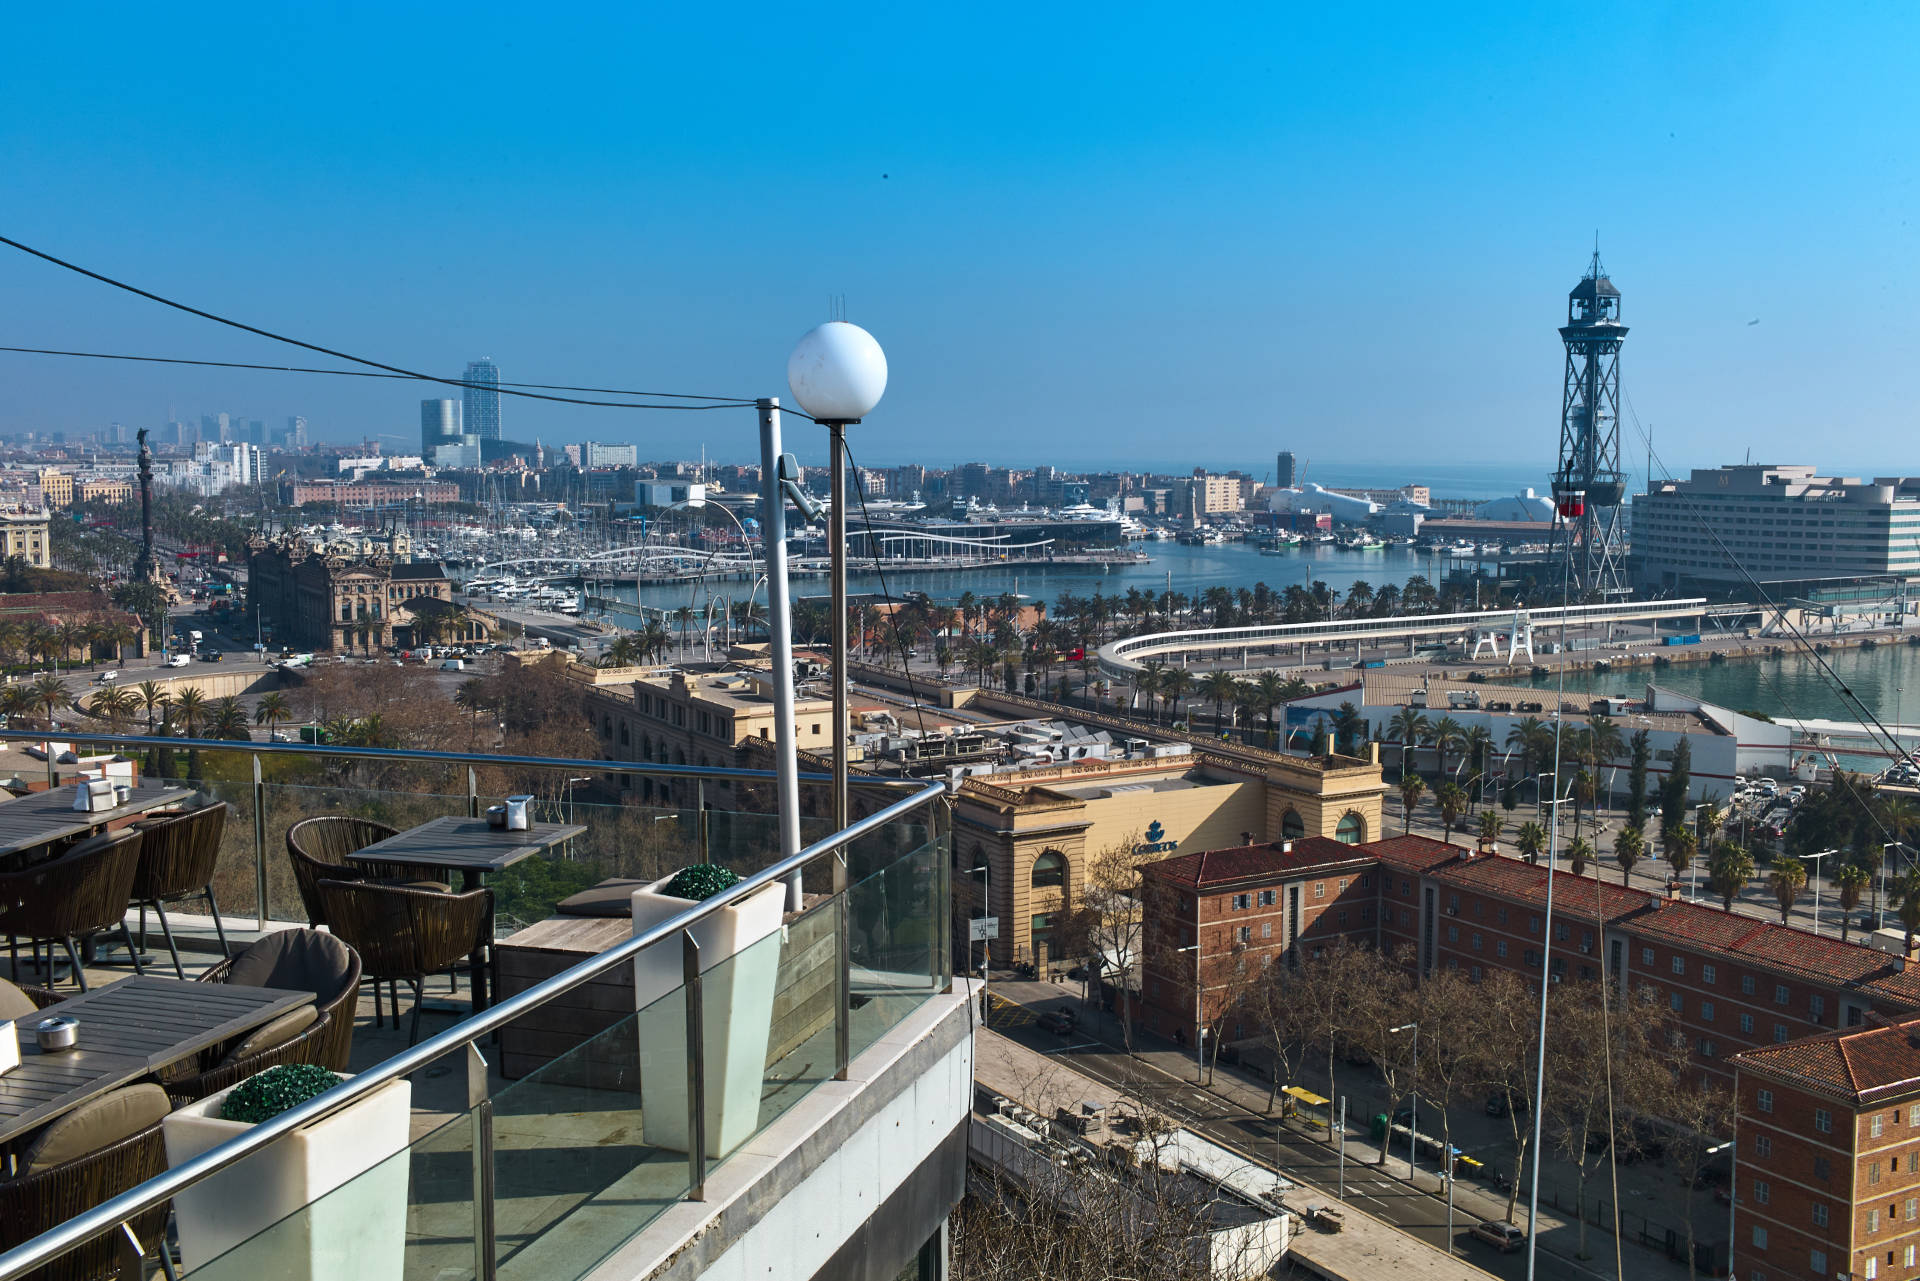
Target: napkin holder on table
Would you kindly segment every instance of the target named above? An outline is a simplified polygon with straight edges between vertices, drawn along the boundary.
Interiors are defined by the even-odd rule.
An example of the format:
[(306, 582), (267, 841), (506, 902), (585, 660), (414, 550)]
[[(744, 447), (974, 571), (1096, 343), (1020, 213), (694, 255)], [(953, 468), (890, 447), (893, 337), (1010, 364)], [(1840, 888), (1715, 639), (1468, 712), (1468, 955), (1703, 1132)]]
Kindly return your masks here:
[(517, 795), (505, 797), (505, 829), (511, 831), (529, 831), (530, 806), (535, 798), (530, 795)]
[(82, 779), (76, 786), (76, 798), (73, 807), (74, 811), (91, 812), (114, 809), (117, 803), (112, 782), (106, 778)]
[(21, 1062), (17, 1022), (11, 1020), (0, 1020), (0, 1076), (17, 1067)]

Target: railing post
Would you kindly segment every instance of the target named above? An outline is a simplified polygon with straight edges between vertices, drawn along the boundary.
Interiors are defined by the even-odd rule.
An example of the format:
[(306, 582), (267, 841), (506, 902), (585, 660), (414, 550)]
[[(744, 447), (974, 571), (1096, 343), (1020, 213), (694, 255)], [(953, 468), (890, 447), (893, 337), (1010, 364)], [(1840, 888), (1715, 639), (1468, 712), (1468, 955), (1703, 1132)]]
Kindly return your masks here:
[(703, 1201), (706, 1166), (705, 1137), (705, 1051), (703, 1029), (702, 987), (699, 946), (690, 930), (682, 932), (683, 952), (683, 987), (686, 1004), (688, 1110), (689, 1200)]
[(466, 771), (467, 775), (468, 807), (470, 818), (480, 818), (480, 805), (477, 784), (477, 771), (473, 766), (469, 766)]
[[(122, 1221), (112, 1238), (114, 1247), (116, 1281), (144, 1281), (144, 1251), (128, 1222)], [(160, 1248), (164, 1251), (167, 1247), (163, 1241)]]
[(702, 862), (710, 862), (708, 822), (705, 800), (705, 779), (696, 780), (696, 834)]
[(929, 922), (930, 986), (937, 992), (950, 993), (952, 989), (950, 966), (952, 910), (951, 889), (951, 859), (944, 847), (941, 820), (944, 816), (941, 802), (937, 801), (928, 806), (927, 840), (934, 863), (934, 888), (937, 919)]
[(261, 932), (266, 929), (269, 916), (268, 901), (268, 879), (266, 855), (266, 807), (267, 799), (260, 754), (254, 753), (250, 755), (253, 779), (254, 844), (257, 920), (256, 929)]
[(493, 1281), (496, 1275), (495, 1174), (493, 1134), (493, 1108), (487, 1080), (487, 1064), (476, 1043), (469, 1040), (466, 1046), (467, 1096), (472, 1132), (472, 1149), (475, 1281)]
[[(841, 887), (834, 897), (836, 950), (835, 1069), (835, 1080), (847, 1080), (850, 1060), (851, 986), (850, 912), (848, 893)], [(836, 880), (844, 886), (845, 865), (836, 858)]]

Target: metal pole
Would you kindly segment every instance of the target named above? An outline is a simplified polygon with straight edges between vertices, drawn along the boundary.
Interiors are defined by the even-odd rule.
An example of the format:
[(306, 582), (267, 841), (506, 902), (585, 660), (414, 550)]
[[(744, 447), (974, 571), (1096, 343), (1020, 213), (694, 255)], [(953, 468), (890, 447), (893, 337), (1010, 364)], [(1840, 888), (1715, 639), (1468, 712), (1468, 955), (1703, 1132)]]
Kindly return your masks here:
[(472, 1128), (472, 1148), (475, 1281), (491, 1281), (497, 1274), (495, 1208), (495, 1173), (493, 1131), (493, 1106), (488, 1090), (486, 1062), (475, 1043), (469, 1041), (466, 1047), (467, 1075), (467, 1096)]
[(700, 948), (690, 930), (682, 930), (684, 996), (686, 1004), (688, 1111), (688, 1151), (690, 1190), (686, 1199), (703, 1202), (706, 1167), (705, 1048), (704, 1044)]
[[(830, 422), (830, 492), (829, 535), (833, 658), (832, 681), (832, 819), (836, 830), (846, 827), (848, 819), (848, 755), (847, 736), (849, 703), (848, 680), (849, 646), (847, 588), (846, 503), (844, 423)], [(843, 859), (836, 864), (836, 894), (844, 890), (845, 864)]]
[(1413, 1087), (1410, 1111), (1410, 1182), (1414, 1182), (1414, 1176), (1417, 1170), (1417, 1146), (1418, 1134), (1417, 1130), (1418, 1086), (1418, 1055), (1419, 1023), (1412, 1024), (1412, 1065)]
[[(835, 1074), (835, 1080), (846, 1080), (850, 1061), (851, 983), (850, 911), (848, 893), (842, 892), (834, 896), (836, 944)], [(836, 861), (836, 874), (844, 873), (844, 861)]]
[(254, 838), (257, 920), (257, 930), (265, 931), (268, 919), (268, 895), (266, 853), (266, 822), (265, 817), (266, 795), (260, 755), (255, 754), (251, 759), (253, 782)]
[[(782, 858), (797, 852), (801, 845), (795, 713), (794, 668), (786, 541), (786, 500), (779, 473), (782, 450), (779, 402), (773, 397), (757, 401), (760, 426), (762, 473), (762, 536), (769, 591), (768, 619), (775, 713), (775, 754), (780, 847)], [(802, 904), (801, 873), (796, 870), (787, 881), (786, 910), (798, 911)]]
[(1344, 1177), (1347, 1122), (1347, 1096), (1342, 1095), (1340, 1101), (1339, 1160), (1339, 1199), (1345, 1201), (1345, 1182)]
[(1204, 1043), (1205, 1035), (1202, 993), (1201, 951), (1196, 945), (1195, 952), (1195, 1033), (1196, 1061), (1196, 1085), (1203, 1084), (1204, 1060)]
[(467, 773), (468, 808), (470, 818), (479, 818), (481, 814), (477, 783), (477, 772), (474, 767), (468, 766)]

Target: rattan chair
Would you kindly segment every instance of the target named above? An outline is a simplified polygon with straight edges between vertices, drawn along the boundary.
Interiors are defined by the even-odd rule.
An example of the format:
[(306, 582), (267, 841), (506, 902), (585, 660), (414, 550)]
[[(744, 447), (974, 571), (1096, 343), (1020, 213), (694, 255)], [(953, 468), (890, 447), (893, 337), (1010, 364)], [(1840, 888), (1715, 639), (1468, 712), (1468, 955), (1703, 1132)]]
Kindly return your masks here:
[(379, 983), (393, 984), (395, 1028), (399, 1026), (397, 983), (404, 980), (413, 988), (415, 999), (409, 1033), (409, 1044), (417, 1040), (424, 981), (428, 975), (453, 972), (488, 944), (493, 912), (493, 893), (484, 888), (455, 893), (364, 881), (322, 880), (317, 887), (331, 931), (359, 952), (364, 972), (375, 984), (376, 1026), (381, 1021)]
[(140, 909), (141, 945), (145, 947), (145, 913), (148, 906), (155, 910), (178, 977), (186, 978), (163, 905), (197, 896), (206, 898), (224, 959), (230, 954), (212, 883), (229, 806), (221, 801), (201, 808), (142, 822), (143, 842), (131, 900)]
[(198, 981), (313, 992), (319, 1017), (315, 1023), (290, 1040), (256, 1054), (230, 1059), (226, 1044), (202, 1053), (193, 1072), (169, 1076), (163, 1083), (176, 1104), (196, 1101), (274, 1065), (312, 1062), (343, 1073), (348, 1069), (362, 968), (358, 954), (345, 941), (333, 935), (307, 929), (291, 929), (270, 934), (199, 977)]
[[(12, 1249), (102, 1203), (165, 1172), (167, 1165), (162, 1127), (156, 1123), (123, 1140), (51, 1169), (0, 1182), (0, 1252)], [(119, 1276), (120, 1239), (116, 1230), (77, 1247), (41, 1269), (26, 1274), (22, 1281), (98, 1281)], [(168, 1278), (176, 1277), (165, 1236), (172, 1203), (164, 1202), (127, 1221), (145, 1257), (157, 1255)]]
[(313, 926), (329, 925), (317, 888), (321, 880), (351, 881), (362, 880), (445, 885), (445, 871), (400, 863), (347, 864), (346, 857), (399, 833), (397, 829), (377, 821), (349, 816), (321, 816), (299, 821), (287, 831), (286, 844), (302, 900)]
[(144, 833), (132, 828), (84, 840), (53, 860), (13, 872), (0, 873), (0, 932), (17, 942), (62, 944), (81, 992), (88, 986), (74, 942), (84, 936), (117, 930), (127, 945), (138, 974), (141, 970), (139, 955), (124, 919), (137, 872)]

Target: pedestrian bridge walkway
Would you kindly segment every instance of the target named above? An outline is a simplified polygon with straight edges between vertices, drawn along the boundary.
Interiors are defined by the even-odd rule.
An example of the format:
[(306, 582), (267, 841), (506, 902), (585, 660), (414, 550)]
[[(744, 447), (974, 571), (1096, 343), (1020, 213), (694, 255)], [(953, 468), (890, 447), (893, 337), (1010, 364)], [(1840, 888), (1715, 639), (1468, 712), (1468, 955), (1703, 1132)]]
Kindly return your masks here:
[(1333, 643), (1377, 643), (1404, 640), (1410, 648), (1419, 639), (1470, 641), (1475, 635), (1503, 635), (1622, 624), (1692, 621), (1698, 631), (1707, 615), (1732, 616), (1754, 612), (1746, 605), (1709, 605), (1704, 598), (1681, 599), (1479, 611), (1173, 631), (1134, 636), (1107, 643), (1097, 651), (1101, 670), (1108, 678), (1131, 682), (1149, 659), (1186, 662), (1236, 656), (1244, 667), (1256, 656), (1280, 655), (1289, 647)]

